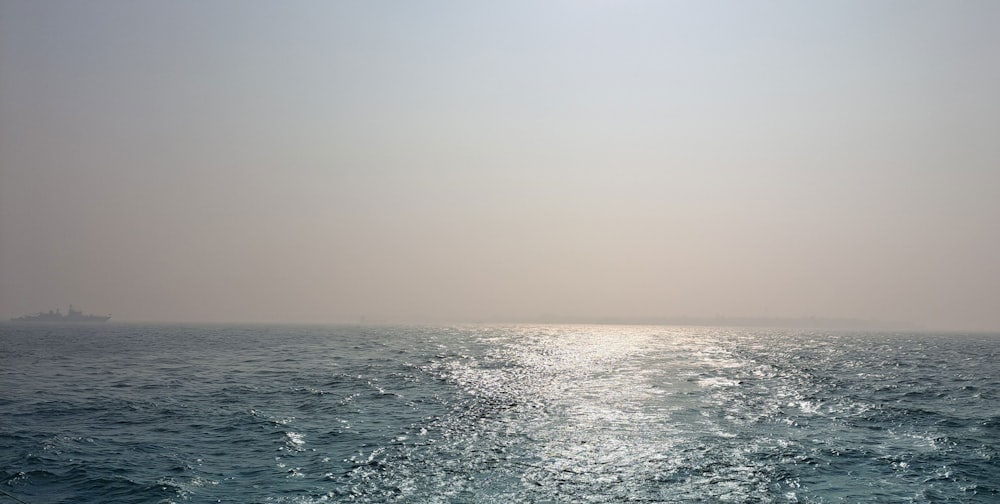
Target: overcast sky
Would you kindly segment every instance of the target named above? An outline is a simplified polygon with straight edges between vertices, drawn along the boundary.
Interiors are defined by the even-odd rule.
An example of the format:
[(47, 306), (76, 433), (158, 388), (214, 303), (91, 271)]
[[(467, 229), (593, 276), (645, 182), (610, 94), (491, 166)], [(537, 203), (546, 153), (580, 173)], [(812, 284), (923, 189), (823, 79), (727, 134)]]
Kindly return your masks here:
[(287, 322), (501, 320), (702, 316), (851, 317), (903, 321), (926, 327), (1000, 330), (1000, 2), (986, 1), (387, 1), (0, 1), (0, 316), (7, 317), (74, 304), (88, 312), (114, 314), (115, 320)]

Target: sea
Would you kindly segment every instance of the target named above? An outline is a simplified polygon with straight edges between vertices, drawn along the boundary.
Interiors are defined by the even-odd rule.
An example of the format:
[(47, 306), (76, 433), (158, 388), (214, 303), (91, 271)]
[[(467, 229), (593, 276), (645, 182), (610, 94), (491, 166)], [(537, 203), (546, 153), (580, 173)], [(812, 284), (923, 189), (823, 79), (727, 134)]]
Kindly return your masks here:
[(1000, 334), (985, 334), (597, 325), (314, 326), (148, 325), (106, 324), (72, 326), (0, 324), (0, 503), (44, 504), (63, 503), (634, 503), (731, 502), (735, 503), (1000, 502)]

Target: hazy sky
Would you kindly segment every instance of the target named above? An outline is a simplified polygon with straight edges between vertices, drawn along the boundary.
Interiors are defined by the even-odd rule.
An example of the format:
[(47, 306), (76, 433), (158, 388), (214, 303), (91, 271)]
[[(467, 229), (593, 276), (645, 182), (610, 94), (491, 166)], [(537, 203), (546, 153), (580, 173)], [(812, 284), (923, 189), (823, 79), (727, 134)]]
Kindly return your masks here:
[(436, 1), (0, 1), (0, 315), (6, 317), (74, 304), (89, 312), (114, 314), (116, 320), (261, 321), (454, 320), (532, 319), (536, 317), (809, 316), (880, 318), (936, 327), (1000, 330), (1000, 2), (994, 1)]

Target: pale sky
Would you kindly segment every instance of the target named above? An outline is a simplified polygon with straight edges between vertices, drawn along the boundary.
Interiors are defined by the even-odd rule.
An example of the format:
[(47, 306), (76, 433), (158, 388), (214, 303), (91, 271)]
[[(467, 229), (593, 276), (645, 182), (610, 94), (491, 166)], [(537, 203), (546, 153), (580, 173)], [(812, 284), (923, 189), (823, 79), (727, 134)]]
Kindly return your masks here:
[(901, 321), (929, 328), (1000, 330), (1000, 2), (994, 1), (362, 1), (26, 1), (0, 0), (0, 315), (4, 318), (73, 304), (88, 312), (114, 314), (114, 320), (279, 322), (452, 321), (704, 316), (849, 317)]

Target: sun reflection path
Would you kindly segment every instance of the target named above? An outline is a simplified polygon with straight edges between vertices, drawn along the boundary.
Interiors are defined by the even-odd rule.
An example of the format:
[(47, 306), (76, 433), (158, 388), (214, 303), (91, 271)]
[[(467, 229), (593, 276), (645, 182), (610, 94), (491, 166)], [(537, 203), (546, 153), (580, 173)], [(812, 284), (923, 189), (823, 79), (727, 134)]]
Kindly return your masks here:
[[(513, 460), (525, 489), (548, 495), (571, 495), (580, 500), (643, 495), (656, 501), (681, 494), (704, 495), (704, 483), (714, 480), (716, 496), (746, 497), (759, 491), (762, 479), (747, 476), (756, 469), (739, 461), (740, 453), (722, 453), (713, 439), (733, 436), (713, 418), (703, 416), (706, 387), (714, 386), (710, 370), (733, 365), (721, 350), (708, 343), (703, 331), (643, 326), (547, 326), (511, 328), (488, 337), (497, 349), (487, 360), (456, 370), (472, 395), (500, 408), (487, 414), (493, 419), (485, 434), (504, 432), (508, 450), (521, 456)], [(727, 465), (717, 462), (728, 457)]]
[[(734, 502), (767, 501), (768, 468), (752, 464), (747, 457), (754, 449), (734, 439), (730, 424), (713, 407), (714, 391), (727, 386), (718, 374), (734, 365), (732, 359), (708, 330), (643, 326), (512, 326), (475, 329), (453, 352), (426, 366), (425, 370), (461, 388), (469, 399), (455, 405), (454, 413), (427, 425), (420, 444), (401, 447), (399, 452), (378, 462), (378, 470), (363, 473), (381, 488), (391, 487), (402, 500), (429, 502), (438, 499), (472, 502), (515, 501), (526, 502), (658, 502), (697, 499)], [(438, 489), (432, 496), (420, 492), (429, 488)]]

